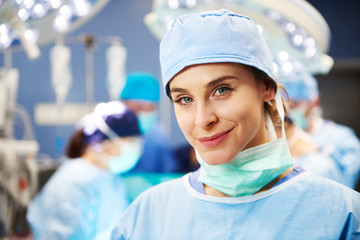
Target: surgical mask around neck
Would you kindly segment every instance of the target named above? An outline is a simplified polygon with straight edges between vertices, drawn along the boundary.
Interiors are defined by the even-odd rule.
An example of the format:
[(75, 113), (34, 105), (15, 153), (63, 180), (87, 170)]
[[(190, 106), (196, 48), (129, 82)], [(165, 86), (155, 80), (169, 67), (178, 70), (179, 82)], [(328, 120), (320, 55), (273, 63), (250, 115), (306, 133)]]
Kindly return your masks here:
[(122, 174), (127, 172), (134, 168), (138, 162), (140, 158), (142, 150), (142, 146), (141, 141), (124, 141), (121, 145), (121, 154), (118, 156), (108, 156), (107, 161), (109, 171), (115, 174)]
[(143, 112), (138, 112), (137, 115), (140, 127), (142, 134), (146, 134), (149, 133), (156, 122), (157, 120), (157, 111), (153, 111), (149, 112), (141, 111)]
[(266, 123), (268, 130), (269, 137), (271, 141), (264, 144), (247, 149), (237, 154), (230, 162), (219, 165), (209, 165), (203, 160), (198, 152), (196, 152), (197, 158), (201, 166), (200, 175), (198, 179), (201, 182), (231, 197), (240, 197), (253, 195), (288, 169), (293, 166), (293, 161), (286, 140), (283, 122), (284, 116), (284, 111), (281, 103), (281, 99), (279, 95), (275, 95), (275, 98), (279, 114), (282, 120), (282, 137), (277, 139), (274, 127), (270, 117), (267, 113), (266, 118)]
[(270, 142), (242, 151), (231, 161), (227, 163), (219, 165), (210, 165), (205, 162), (197, 152), (197, 158), (201, 166), (199, 181), (229, 196), (234, 197), (250, 196), (257, 192), (293, 165), (293, 161), (288, 148), (287, 143), (285, 138), (281, 138), (274, 141)]

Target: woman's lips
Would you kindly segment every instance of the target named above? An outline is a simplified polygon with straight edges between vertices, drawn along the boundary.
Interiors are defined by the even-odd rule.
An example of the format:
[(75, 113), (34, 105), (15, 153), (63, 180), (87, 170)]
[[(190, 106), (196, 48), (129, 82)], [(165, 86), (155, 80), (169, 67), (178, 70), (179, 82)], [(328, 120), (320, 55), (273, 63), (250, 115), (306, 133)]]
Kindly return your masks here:
[(203, 137), (198, 139), (200, 143), (206, 147), (215, 147), (219, 145), (226, 139), (228, 135), (232, 130), (233, 128), (232, 129), (215, 134), (209, 137)]

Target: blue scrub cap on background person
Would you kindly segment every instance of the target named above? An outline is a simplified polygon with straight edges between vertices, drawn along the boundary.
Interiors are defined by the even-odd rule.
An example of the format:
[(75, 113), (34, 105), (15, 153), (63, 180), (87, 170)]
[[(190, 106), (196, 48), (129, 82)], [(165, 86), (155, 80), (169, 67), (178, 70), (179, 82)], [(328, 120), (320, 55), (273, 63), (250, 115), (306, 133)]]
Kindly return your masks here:
[(167, 85), (172, 78), (184, 68), (191, 65), (209, 63), (230, 62), (239, 63), (255, 67), (264, 72), (269, 76), (273, 78), (273, 63), (270, 51), (265, 40), (258, 30), (256, 24), (246, 16), (236, 14), (226, 9), (207, 11), (199, 13), (183, 15), (175, 19), (171, 28), (160, 43), (160, 59), (163, 85), (166, 91)]
[(315, 99), (319, 96), (318, 86), (316, 78), (314, 77), (310, 74), (306, 72), (304, 72), (300, 74), (292, 74), (288, 76), (278, 76), (277, 78), (279, 82), (280, 83), (284, 86), (291, 101), (311, 101)]
[(127, 76), (125, 85), (119, 97), (124, 100), (136, 100), (145, 101), (158, 102), (160, 97), (159, 83), (157, 79), (150, 73), (146, 72), (133, 72), (127, 75)]
[[(113, 137), (127, 137), (136, 136), (140, 135), (140, 132), (137, 119), (135, 114), (131, 110), (127, 108), (125, 104), (119, 101), (112, 101), (105, 103), (100, 103), (96, 106), (94, 111), (84, 117), (78, 122), (77, 127), (83, 129), (86, 140), (88, 144), (97, 143), (109, 139)], [(105, 128), (109, 131), (106, 131), (102, 128), (105, 122)]]

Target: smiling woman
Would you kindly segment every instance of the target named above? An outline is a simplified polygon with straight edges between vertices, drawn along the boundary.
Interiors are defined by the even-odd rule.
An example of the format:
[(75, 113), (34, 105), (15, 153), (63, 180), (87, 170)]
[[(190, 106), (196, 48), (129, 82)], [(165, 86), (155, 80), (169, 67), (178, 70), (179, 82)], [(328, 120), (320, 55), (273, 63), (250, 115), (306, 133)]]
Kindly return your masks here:
[(262, 144), (268, 141), (266, 133), (264, 118), (264, 103), (270, 100), (274, 94), (274, 88), (267, 88), (263, 82), (256, 81), (253, 74), (241, 64), (233, 63), (213, 63), (209, 64), (196, 65), (181, 72), (175, 76), (169, 85), (171, 96), (174, 102), (175, 113), (180, 127), (189, 143), (193, 146), (208, 163), (213, 165), (222, 164), (227, 162), (234, 158), (237, 153), (247, 148)]
[[(177, 121), (187, 140), (194, 148), (201, 168), (181, 178), (161, 184), (145, 192), (134, 201), (120, 220), (112, 235), (112, 239), (350, 239), (359, 233), (360, 211), (359, 207), (360, 195), (354, 191), (336, 183), (310, 173), (299, 167), (294, 167), (285, 137), (284, 122), (285, 110), (283, 106), (280, 91), (273, 76), (271, 55), (266, 43), (254, 23), (248, 18), (224, 9), (181, 16), (176, 19), (160, 45), (160, 58), (164, 90), (173, 103)], [(280, 138), (276, 135), (274, 126), (280, 125)]]

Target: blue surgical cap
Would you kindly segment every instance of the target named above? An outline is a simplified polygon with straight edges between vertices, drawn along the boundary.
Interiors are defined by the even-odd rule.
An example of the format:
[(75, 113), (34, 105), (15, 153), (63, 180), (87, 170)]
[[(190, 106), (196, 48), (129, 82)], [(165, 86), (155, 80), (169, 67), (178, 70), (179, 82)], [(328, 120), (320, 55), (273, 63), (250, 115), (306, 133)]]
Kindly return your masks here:
[(266, 73), (268, 76), (273, 77), (273, 63), (270, 51), (265, 40), (258, 30), (256, 24), (246, 16), (236, 14), (226, 9), (220, 9), (181, 16), (175, 19), (171, 28), (160, 43), (160, 57), (163, 85), (166, 91), (167, 85), (172, 78), (183, 69), (188, 66), (198, 64), (225, 62), (232, 62), (252, 66)]
[(288, 94), (291, 101), (310, 101), (314, 100), (319, 96), (317, 80), (310, 74), (306, 72), (301, 72), (303, 73), (295, 73), (288, 76), (280, 76), (278, 77), (278, 81), (284, 86)]
[(121, 93), (120, 98), (124, 100), (138, 100), (145, 101), (158, 102), (160, 97), (159, 83), (157, 79), (151, 74), (146, 72), (133, 72), (129, 74), (128, 73), (125, 85)]
[(100, 103), (96, 106), (94, 111), (81, 119), (78, 123), (78, 128), (82, 128), (85, 136), (85, 140), (88, 144), (97, 143), (111, 138), (118, 137), (127, 137), (136, 136), (140, 135), (140, 132), (137, 119), (135, 114), (131, 110), (127, 108), (125, 104), (118, 101), (113, 101), (105, 103)]

